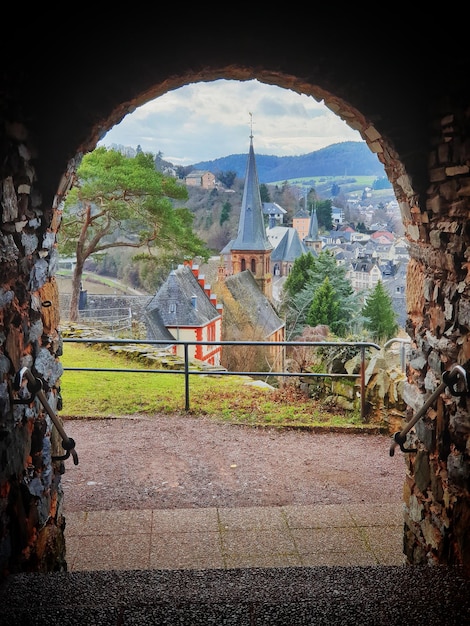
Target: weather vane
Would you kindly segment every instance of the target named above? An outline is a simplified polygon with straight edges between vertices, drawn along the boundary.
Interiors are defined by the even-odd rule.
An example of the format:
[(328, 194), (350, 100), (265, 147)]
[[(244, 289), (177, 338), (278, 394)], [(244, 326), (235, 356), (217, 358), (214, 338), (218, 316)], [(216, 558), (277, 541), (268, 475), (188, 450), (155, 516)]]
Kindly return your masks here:
[(249, 113), (250, 117), (250, 137), (252, 140), (253, 136), (253, 115), (250, 111)]

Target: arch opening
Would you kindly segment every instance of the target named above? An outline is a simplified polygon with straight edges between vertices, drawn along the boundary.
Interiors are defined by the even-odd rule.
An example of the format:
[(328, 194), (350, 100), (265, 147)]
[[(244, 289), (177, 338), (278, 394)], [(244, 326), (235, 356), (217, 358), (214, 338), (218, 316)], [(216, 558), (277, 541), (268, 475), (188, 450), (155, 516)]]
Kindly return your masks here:
[[(393, 180), (389, 177), (390, 182), (401, 195), (401, 204), (406, 204), (408, 198), (405, 194), (403, 189), (398, 183), (398, 173), (404, 171), (403, 165), (399, 161), (393, 150), (379, 134), (372, 125), (367, 122), (364, 116), (340, 99), (329, 94), (317, 87), (310, 86), (306, 89), (304, 84), (302, 92), (325, 101), (325, 105), (355, 130), (359, 132), (369, 147), (378, 157), (387, 175), (387, 165), (392, 175)], [(149, 92), (136, 98), (128, 110), (133, 111), (135, 107), (149, 101), (160, 94), (161, 86), (154, 88)], [(123, 105), (119, 105), (102, 126), (100, 138), (104, 138), (103, 129), (109, 130), (113, 124), (118, 123), (122, 117), (122, 109)], [(292, 89), (292, 81), (287, 77), (275, 82), (278, 86)], [(178, 85), (182, 86), (190, 81), (189, 76)], [(242, 271), (246, 268), (246, 260), (241, 259)], [(252, 272), (255, 273), (255, 262), (252, 258), (251, 263)], [(256, 75), (257, 80), (262, 80), (262, 76)]]

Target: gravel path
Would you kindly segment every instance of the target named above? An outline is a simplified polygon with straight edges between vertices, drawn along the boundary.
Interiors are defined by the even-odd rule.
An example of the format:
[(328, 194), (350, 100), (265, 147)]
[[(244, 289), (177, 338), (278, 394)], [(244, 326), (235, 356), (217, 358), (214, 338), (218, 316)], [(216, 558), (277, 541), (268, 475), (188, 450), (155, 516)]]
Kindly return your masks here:
[(294, 430), (259, 429), (214, 423), (204, 418), (156, 415), (149, 417), (123, 418), (100, 420), (63, 420), (67, 435), (75, 440), (79, 463), (75, 466), (70, 458), (65, 461), (65, 472), (62, 478), (66, 511), (121, 509), (153, 509), (266, 506), (322, 504), (401, 502), (405, 476), (405, 465), (401, 451), (391, 458), (389, 453), (391, 438), (383, 435), (340, 433), (317, 433)]

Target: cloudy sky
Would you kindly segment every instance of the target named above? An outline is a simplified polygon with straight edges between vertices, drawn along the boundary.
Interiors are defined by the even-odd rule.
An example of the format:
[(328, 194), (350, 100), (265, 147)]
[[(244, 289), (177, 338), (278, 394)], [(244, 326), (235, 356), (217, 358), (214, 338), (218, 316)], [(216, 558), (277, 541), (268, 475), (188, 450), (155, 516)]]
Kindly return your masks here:
[(247, 152), (252, 126), (254, 147), (256, 154), (291, 156), (306, 154), (341, 141), (362, 141), (361, 136), (322, 104), (311, 97), (253, 80), (247, 81), (218, 80), (210, 83), (193, 83), (172, 91), (144, 105), (125, 117), (122, 122), (111, 129), (98, 144), (110, 147), (112, 143), (136, 148), (139, 144), (145, 152), (162, 153), (164, 159), (176, 165), (190, 165), (194, 163)]

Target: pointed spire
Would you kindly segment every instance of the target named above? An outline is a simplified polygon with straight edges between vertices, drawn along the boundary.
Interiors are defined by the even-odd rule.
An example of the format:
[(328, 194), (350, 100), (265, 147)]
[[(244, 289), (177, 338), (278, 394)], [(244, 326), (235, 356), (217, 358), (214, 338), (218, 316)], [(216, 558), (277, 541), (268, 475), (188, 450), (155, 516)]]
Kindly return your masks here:
[[(312, 242), (314, 241), (318, 241), (319, 236), (319, 232), (318, 220), (316, 212), (315, 200), (314, 202), (310, 217), (308, 234), (303, 241), (308, 241)], [(308, 211), (307, 202), (307, 193), (305, 196), (305, 207)]]
[(251, 120), (250, 141), (250, 146), (246, 169), (243, 195), (237, 236), (231, 245), (232, 250), (249, 250), (253, 251), (258, 250), (263, 251), (273, 249), (266, 234), (263, 215), (263, 209), (259, 187), (259, 182), (253, 146), (252, 121), (252, 114), (250, 113)]

